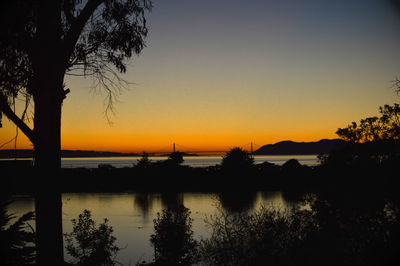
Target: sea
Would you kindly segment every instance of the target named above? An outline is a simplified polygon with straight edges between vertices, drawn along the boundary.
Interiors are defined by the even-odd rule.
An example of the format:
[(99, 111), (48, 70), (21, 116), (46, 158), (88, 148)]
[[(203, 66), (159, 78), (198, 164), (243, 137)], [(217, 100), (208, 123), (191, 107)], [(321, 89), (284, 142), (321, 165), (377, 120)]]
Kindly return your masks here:
[[(100, 165), (107, 164), (117, 168), (132, 167), (142, 158), (138, 156), (139, 157), (98, 157), (76, 158), (62, 158), (62, 168), (78, 168), (82, 167), (87, 168), (96, 168)], [(318, 165), (318, 160), (317, 155), (257, 155), (253, 157), (256, 164), (267, 162), (280, 165), (291, 159), (297, 159), (301, 164), (309, 166)], [(193, 167), (203, 167), (214, 166), (221, 163), (223, 156), (221, 155), (213, 155), (211, 156), (183, 156), (184, 161), (182, 165), (187, 165)], [(156, 156), (148, 158), (153, 162), (166, 160), (168, 156)]]

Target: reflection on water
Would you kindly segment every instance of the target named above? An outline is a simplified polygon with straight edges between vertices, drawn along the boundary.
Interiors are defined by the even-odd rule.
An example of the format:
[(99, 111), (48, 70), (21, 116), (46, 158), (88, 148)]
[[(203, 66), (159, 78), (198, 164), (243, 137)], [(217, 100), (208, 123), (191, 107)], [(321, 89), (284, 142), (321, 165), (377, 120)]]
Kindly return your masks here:
[(223, 209), (227, 210), (229, 212), (246, 212), (254, 208), (254, 206), (257, 194), (254, 192), (246, 192), (248, 191), (241, 192), (237, 191), (239, 192), (223, 192), (218, 194), (218, 197), (221, 205)]
[(154, 194), (150, 193), (143, 193), (138, 192), (140, 193), (135, 193), (133, 194), (134, 202), (134, 211), (138, 210), (140, 212), (143, 217), (143, 219), (147, 220), (149, 215), (149, 211), (153, 208)]
[[(93, 220), (99, 225), (106, 217), (114, 230), (114, 235), (117, 239), (117, 245), (123, 249), (118, 253), (117, 260), (125, 265), (134, 264), (141, 260), (152, 261), (154, 250), (150, 245), (150, 235), (154, 233), (153, 220), (157, 217), (157, 213), (166, 208), (175, 208), (182, 205), (190, 209), (193, 222), (194, 238), (208, 237), (210, 233), (204, 222), (205, 217), (216, 214), (218, 205), (230, 212), (245, 211), (250, 211), (258, 208), (261, 204), (266, 205), (272, 204), (280, 208), (285, 208), (287, 205), (280, 192), (251, 192), (209, 194), (211, 193), (169, 193), (165, 194), (147, 193), (78, 193), (62, 195), (63, 209), (63, 229), (64, 233), (72, 231), (71, 219), (75, 218), (86, 209), (91, 211)], [(30, 197), (13, 197), (14, 201), (10, 207), (10, 211), (18, 216), (26, 212), (34, 210), (34, 200)], [(70, 259), (66, 255), (66, 260)]]

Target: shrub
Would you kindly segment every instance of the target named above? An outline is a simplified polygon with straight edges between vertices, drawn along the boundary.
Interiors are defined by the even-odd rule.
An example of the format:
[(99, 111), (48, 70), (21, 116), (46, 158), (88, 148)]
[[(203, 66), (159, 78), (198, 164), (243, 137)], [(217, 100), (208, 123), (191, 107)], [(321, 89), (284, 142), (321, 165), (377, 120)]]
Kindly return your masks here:
[(239, 147), (235, 147), (226, 153), (222, 160), (222, 168), (226, 170), (245, 170), (252, 167), (254, 164), (254, 159), (252, 155), (248, 152), (244, 150)]
[(151, 243), (154, 247), (155, 253), (155, 265), (192, 265), (198, 261), (197, 250), (198, 243), (193, 238), (193, 232), (191, 228), (193, 219), (190, 216), (190, 210), (181, 205), (181, 206), (175, 209), (166, 209), (162, 211), (162, 214), (158, 213), (157, 217), (154, 221), (154, 227), (155, 233), (151, 237)]
[[(33, 212), (29, 212), (16, 219), (17, 217), (7, 212), (8, 205), (12, 202), (10, 200), (0, 199), (0, 250), (2, 255), (0, 257), (0, 265), (8, 266), (9, 265), (25, 265), (32, 264), (35, 260), (35, 234), (32, 228), (28, 223), (28, 222), (33, 220), (34, 216)], [(15, 219), (17, 220), (13, 223), (10, 222)]]
[(364, 208), (347, 201), (322, 199), (315, 196), (308, 196), (303, 205), (298, 205), (284, 211), (271, 207), (263, 207), (252, 213), (230, 213), (221, 209), (217, 215), (209, 217), (207, 222), (212, 230), (211, 238), (201, 240), (200, 253), (202, 262), (206, 265), (326, 265), (399, 265), (398, 252), (400, 229), (400, 211), (399, 204), (393, 201), (378, 205), (373, 208), (369, 201)]
[(104, 219), (104, 222), (97, 227), (95, 223), (91, 218), (91, 214), (89, 210), (84, 210), (82, 214), (80, 214), (78, 220), (72, 218), (73, 232), (64, 234), (66, 242), (66, 251), (78, 261), (74, 265), (84, 266), (95, 265), (108, 266), (115, 265), (114, 258), (120, 249), (115, 244), (116, 238), (112, 235), (113, 229), (108, 223), (108, 219)]

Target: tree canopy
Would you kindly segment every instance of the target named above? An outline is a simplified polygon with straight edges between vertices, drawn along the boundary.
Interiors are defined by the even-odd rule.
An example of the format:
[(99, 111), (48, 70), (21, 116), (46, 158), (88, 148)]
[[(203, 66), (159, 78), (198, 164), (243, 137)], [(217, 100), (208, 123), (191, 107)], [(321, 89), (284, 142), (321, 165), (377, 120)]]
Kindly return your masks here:
[(382, 107), (380, 107), (380, 117), (370, 117), (360, 120), (360, 123), (353, 122), (345, 128), (339, 128), (336, 133), (339, 137), (346, 141), (353, 143), (361, 143), (374, 141), (387, 140), (400, 140), (400, 105), (396, 103), (393, 106), (389, 105), (385, 105)]
[(239, 147), (235, 147), (226, 153), (222, 160), (222, 167), (225, 169), (235, 170), (242, 169), (247, 169), (253, 166), (254, 162), (254, 159), (252, 155), (248, 152), (244, 150)]
[[(1, 1), (0, 32), (0, 110), (20, 128), (34, 142), (34, 133), (23, 123), (24, 117), (16, 117), (11, 108), (16, 98), (21, 97), (25, 99), (27, 107), (31, 99), (43, 89), (43, 72), (48, 71), (47, 76), (53, 74), (55, 70), (50, 68), (56, 66), (62, 82), (64, 74), (79, 76), (92, 77), (94, 81), (94, 87), (105, 89), (107, 93), (108, 108), (112, 108), (116, 90), (120, 89), (124, 82), (117, 74), (126, 72), (127, 59), (131, 58), (134, 54), (139, 54), (145, 45), (145, 38), (148, 32), (145, 16), (146, 12), (151, 10), (153, 4), (148, 0), (65, 0), (53, 1), (17, 0), (13, 1)], [(62, 100), (69, 91), (62, 89), (59, 93)]]

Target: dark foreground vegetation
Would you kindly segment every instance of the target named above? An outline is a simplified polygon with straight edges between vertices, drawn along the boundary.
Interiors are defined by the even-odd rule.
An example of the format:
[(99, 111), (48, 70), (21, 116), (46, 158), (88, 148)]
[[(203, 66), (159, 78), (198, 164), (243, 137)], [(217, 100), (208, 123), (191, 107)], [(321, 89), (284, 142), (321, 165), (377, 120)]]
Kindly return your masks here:
[[(154, 220), (154, 231), (148, 238), (154, 249), (154, 259), (150, 261), (134, 261), (134, 265), (146, 266), (193, 265), (398, 265), (400, 241), (400, 201), (398, 197), (384, 197), (374, 194), (362, 196), (356, 192), (350, 198), (349, 195), (304, 193), (286, 209), (280, 209), (273, 206), (262, 206), (254, 210), (229, 208), (227, 202), (228, 195), (221, 194), (218, 212), (206, 218), (205, 222), (211, 231), (211, 236), (195, 240), (193, 234), (191, 213), (189, 209), (180, 204), (169, 204)], [(69, 255), (65, 265), (121, 265), (116, 257), (121, 248), (116, 245), (116, 239), (113, 235), (113, 228), (106, 218), (101, 224), (93, 221), (90, 210), (85, 210), (76, 219), (72, 219), (72, 231), (64, 235), (65, 252)], [(1, 265), (35, 265), (35, 232), (29, 225), (33, 217), (33, 213), (28, 213), (11, 221), (11, 215), (5, 210), (9, 202), (2, 200), (0, 206), (0, 242), (2, 253), (0, 260)], [(239, 193), (235, 195), (237, 202), (241, 198)]]

